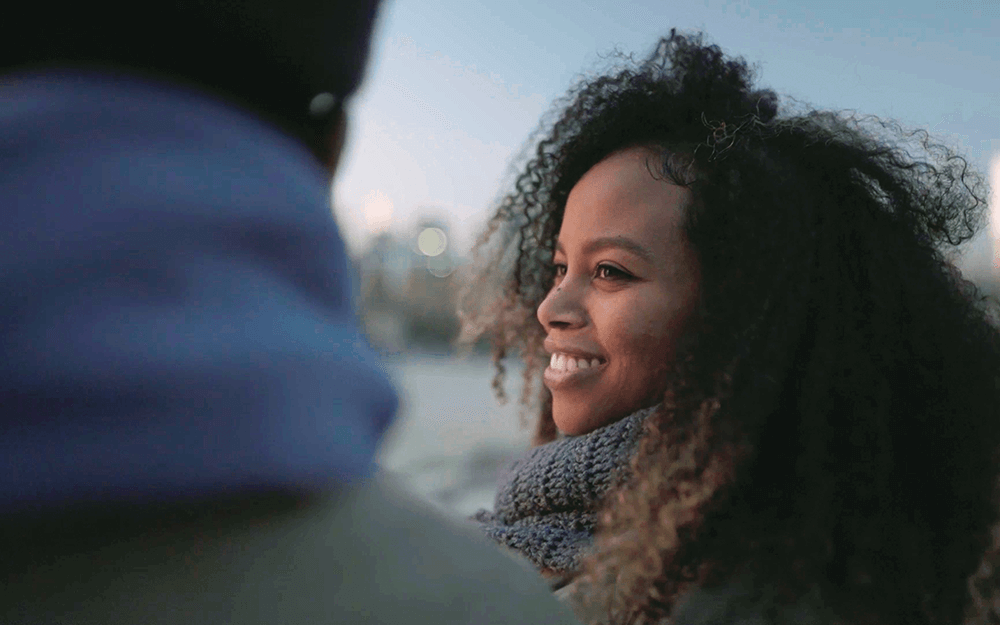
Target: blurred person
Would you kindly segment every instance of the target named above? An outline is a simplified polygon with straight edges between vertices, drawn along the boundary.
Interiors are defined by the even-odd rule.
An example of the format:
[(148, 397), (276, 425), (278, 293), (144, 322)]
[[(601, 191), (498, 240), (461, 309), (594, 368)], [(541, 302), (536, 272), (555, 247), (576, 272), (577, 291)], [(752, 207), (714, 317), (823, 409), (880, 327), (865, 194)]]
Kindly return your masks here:
[(530, 559), (588, 623), (789, 623), (944, 624), (997, 622), (997, 450), (1000, 443), (1000, 345), (994, 308), (948, 260), (982, 223), (986, 193), (982, 178), (960, 157), (922, 132), (906, 133), (892, 122), (781, 104), (773, 91), (757, 88), (747, 63), (694, 36), (671, 31), (647, 58), (581, 81), (562, 101), (477, 246), (480, 265), (462, 299), (469, 336), (490, 332), (501, 393), (504, 357), (517, 352), (525, 362), (523, 404), (538, 411), (537, 444), (502, 477), (493, 510), (475, 515), (487, 536)]
[(0, 623), (567, 623), (573, 620), (532, 570), (405, 497), (394, 485), (372, 475), (372, 456), (399, 403), (381, 364), (357, 331), (346, 252), (330, 210), (330, 184), (345, 137), (345, 102), (361, 81), (378, 1), (198, 2), (33, 4), (8, 15), (0, 82), (0, 284), (3, 357), (0, 361), (0, 438), (3, 478), (0, 482)]

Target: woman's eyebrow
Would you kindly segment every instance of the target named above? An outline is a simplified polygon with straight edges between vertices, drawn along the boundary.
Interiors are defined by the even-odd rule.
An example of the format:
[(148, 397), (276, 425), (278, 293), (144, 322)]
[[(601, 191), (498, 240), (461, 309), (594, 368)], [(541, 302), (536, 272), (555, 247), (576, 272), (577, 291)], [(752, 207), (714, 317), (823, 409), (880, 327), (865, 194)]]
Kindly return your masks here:
[[(632, 253), (636, 256), (647, 262), (653, 262), (653, 255), (648, 249), (632, 239), (619, 235), (617, 236), (611, 236), (601, 237), (588, 241), (583, 248), (583, 252), (588, 255), (609, 248), (620, 248)], [(556, 252), (565, 254), (561, 241), (557, 241), (556, 246)]]

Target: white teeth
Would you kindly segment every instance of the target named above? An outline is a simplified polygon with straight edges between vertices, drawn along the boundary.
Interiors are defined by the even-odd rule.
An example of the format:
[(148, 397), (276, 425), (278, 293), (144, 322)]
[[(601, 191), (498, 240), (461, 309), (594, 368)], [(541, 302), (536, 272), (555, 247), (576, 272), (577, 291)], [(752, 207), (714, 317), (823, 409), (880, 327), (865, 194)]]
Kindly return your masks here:
[(597, 368), (600, 364), (600, 360), (596, 358), (589, 360), (583, 359), (579, 359), (563, 354), (555, 353), (551, 356), (549, 365), (553, 370), (560, 371), (566, 371), (571, 372), (579, 369), (583, 370), (591, 368)]

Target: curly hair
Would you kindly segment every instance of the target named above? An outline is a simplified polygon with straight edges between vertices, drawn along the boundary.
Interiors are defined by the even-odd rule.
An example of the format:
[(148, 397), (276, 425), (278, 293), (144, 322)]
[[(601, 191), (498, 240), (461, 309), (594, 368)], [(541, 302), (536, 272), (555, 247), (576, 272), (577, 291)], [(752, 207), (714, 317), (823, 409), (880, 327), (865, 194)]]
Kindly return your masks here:
[(948, 255), (975, 233), (984, 220), (986, 184), (962, 157), (927, 136), (872, 117), (781, 106), (774, 91), (754, 89), (754, 73), (742, 58), (729, 58), (701, 37), (671, 31), (642, 62), (620, 54), (621, 65), (609, 73), (580, 79), (528, 142), (535, 148), (475, 246), (476, 271), (460, 302), (467, 337), (490, 336), (496, 372), (494, 387), (503, 401), (504, 359), (518, 355), (525, 364), (522, 406), (537, 413), (536, 445), (556, 438), (549, 392), (537, 382), (547, 358), (541, 347), (546, 333), (534, 315), (555, 277), (551, 259), (569, 192), (586, 171), (614, 151), (639, 145), (654, 150), (658, 176), (692, 191), (683, 230), (701, 266), (698, 306), (671, 364), (664, 401), (647, 425), (627, 484), (613, 492), (600, 517), (596, 551), (581, 571), (592, 601), (634, 622), (668, 617), (683, 591), (749, 573), (779, 589), (780, 601), (791, 603), (817, 588), (841, 620), (870, 623), (1000, 622), (991, 563), (1000, 564), (990, 533), (998, 519), (997, 450), (1000, 444), (1000, 340), (993, 303), (962, 278)]

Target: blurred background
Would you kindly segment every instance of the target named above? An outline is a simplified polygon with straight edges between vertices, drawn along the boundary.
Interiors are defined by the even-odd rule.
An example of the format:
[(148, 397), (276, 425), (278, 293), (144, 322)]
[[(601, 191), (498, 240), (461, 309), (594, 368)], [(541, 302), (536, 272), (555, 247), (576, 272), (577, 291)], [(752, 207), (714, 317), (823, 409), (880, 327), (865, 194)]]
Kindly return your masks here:
[[(402, 408), (378, 458), (385, 470), (398, 474), (414, 492), (449, 513), (465, 516), (491, 504), (496, 470), (526, 448), (529, 435), (519, 424), (516, 405), (498, 406), (489, 385), (494, 371), (484, 350), (461, 358), (449, 347), (458, 332), (455, 271), (468, 261), (470, 247), (514, 174), (527, 139), (551, 105), (581, 76), (606, 69), (614, 49), (644, 57), (671, 28), (704, 31), (710, 41), (756, 65), (760, 83), (800, 102), (824, 109), (847, 109), (893, 119), (910, 128), (924, 128), (965, 155), (972, 166), (990, 178), (991, 188), (1000, 188), (1000, 73), (996, 69), (997, 43), (1000, 39), (1000, 4), (994, 0), (937, 1), (849, 0), (833, 3), (811, 0), (669, 1), (615, 2), (611, 1), (481, 2), (473, 0), (389, 0), (382, 10), (366, 82), (349, 106), (352, 124), (335, 190), (333, 209), (357, 268), (361, 316), (366, 335), (383, 354), (402, 398)], [(995, 193), (990, 197), (992, 222), (956, 261), (966, 276), (996, 296), (1000, 282), (1000, 207)], [(508, 395), (517, 398), (519, 370), (508, 371)]]

